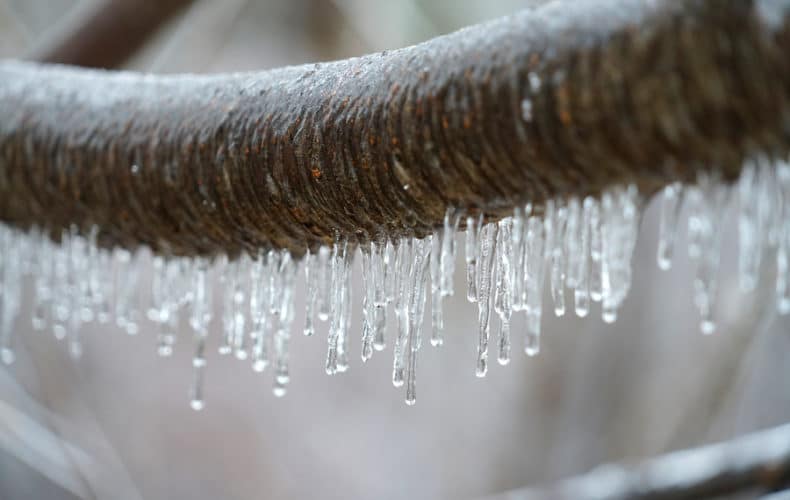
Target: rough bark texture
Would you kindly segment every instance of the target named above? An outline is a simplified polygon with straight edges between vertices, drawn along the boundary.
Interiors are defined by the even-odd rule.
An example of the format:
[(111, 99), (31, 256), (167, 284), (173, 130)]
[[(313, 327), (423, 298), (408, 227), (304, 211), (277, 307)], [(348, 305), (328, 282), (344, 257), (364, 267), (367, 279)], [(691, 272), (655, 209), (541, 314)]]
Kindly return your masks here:
[(0, 218), (20, 226), (39, 225), (55, 232), (74, 223), (84, 229), (97, 224), (104, 244), (149, 245), (159, 252), (179, 254), (235, 253), (273, 246), (298, 252), (339, 235), (362, 241), (382, 235), (425, 234), (439, 224), (448, 205), (498, 218), (528, 200), (538, 205), (549, 197), (594, 194), (613, 184), (634, 182), (647, 193), (672, 180), (693, 180), (700, 169), (717, 168), (730, 177), (737, 173), (744, 158), (757, 153), (785, 155), (790, 145), (790, 20), (787, 1), (685, 0), (614, 0), (584, 1), (566, 0), (477, 26), (412, 47), (348, 60), (254, 73), (206, 76), (150, 76), (7, 61), (0, 64)]

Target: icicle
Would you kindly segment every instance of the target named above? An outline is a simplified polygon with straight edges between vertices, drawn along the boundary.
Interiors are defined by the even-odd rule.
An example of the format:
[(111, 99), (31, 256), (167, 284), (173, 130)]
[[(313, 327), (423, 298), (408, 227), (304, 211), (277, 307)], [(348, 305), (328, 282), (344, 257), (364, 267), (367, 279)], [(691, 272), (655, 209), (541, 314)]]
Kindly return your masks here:
[(477, 301), (477, 284), (476, 267), (478, 238), (478, 234), (483, 218), (482, 212), (478, 217), (469, 216), (466, 220), (466, 236), (465, 245), (466, 253), (465, 257), (466, 263), (467, 289), (467, 297), (468, 301), (473, 303)]
[(345, 278), (342, 287), (342, 294), (343, 294), (339, 333), (338, 343), (337, 366), (337, 371), (341, 373), (346, 372), (349, 366), (349, 362), (350, 340), (351, 336), (350, 331), (351, 307), (352, 301), (351, 292), (351, 269), (352, 253), (348, 251), (347, 256)]
[(329, 319), (331, 303), (331, 289), (332, 283), (331, 279), (332, 275), (331, 263), (332, 261), (329, 248), (322, 245), (319, 249), (317, 257), (317, 295), (318, 317), (321, 321), (326, 321)]
[(83, 240), (79, 235), (77, 226), (72, 225), (67, 236), (68, 260), (69, 285), (68, 296), (69, 309), (67, 333), (69, 354), (75, 359), (79, 358), (82, 352), (81, 339), (81, 326), (83, 322), (83, 280), (85, 273), (83, 266)]
[(630, 185), (626, 188), (617, 187), (603, 193), (602, 200), (602, 219), (601, 224), (602, 246), (602, 269), (601, 273), (602, 291), (602, 319), (610, 324), (616, 320), (617, 310), (629, 291), (631, 279), (631, 260), (638, 232), (639, 212), (639, 204), (638, 191), (634, 185)]
[(390, 268), (390, 263), (394, 263), (394, 249), (389, 241), (382, 240), (373, 244), (371, 258), (371, 276), (373, 281), (374, 303), (372, 326), (373, 334), (373, 341), (372, 343), (374, 350), (380, 351), (384, 349), (385, 345), (385, 341), (384, 337), (386, 325), (386, 306), (389, 301), (388, 274), (391, 275), (394, 270)]
[(593, 198), (588, 196), (584, 199), (582, 210), (579, 239), (578, 256), (574, 257), (574, 261), (573, 267), (576, 280), (576, 287), (574, 291), (574, 301), (575, 311), (578, 317), (586, 317), (589, 312), (590, 304), (590, 242), (593, 213), (596, 209), (597, 201)]
[(395, 266), (396, 258), (398, 247), (398, 240), (393, 241), (392, 239), (387, 240), (384, 252), (384, 278), (386, 302), (391, 304), (395, 300), (397, 292), (396, 283), (397, 269)]
[[(697, 247), (697, 251), (694, 257), (697, 262), (697, 270), (694, 281), (694, 300), (700, 312), (701, 319), (700, 328), (703, 334), (712, 334), (715, 330), (715, 323), (713, 319), (713, 308), (716, 291), (716, 279), (719, 263), (721, 236), (721, 222), (727, 196), (726, 187), (720, 184), (718, 176), (707, 174), (700, 174), (697, 188), (689, 188), (687, 197), (689, 204), (689, 225), (694, 218), (694, 243)], [(691, 226), (688, 232), (692, 233)]]
[(777, 256), (776, 297), (778, 312), (783, 315), (790, 313), (790, 286), (787, 282), (790, 278), (790, 221), (790, 185), (790, 164), (783, 161), (776, 164), (776, 175), (779, 188), (779, 204), (777, 226), (779, 226)]
[(512, 279), (513, 243), (513, 237), (512, 233), (513, 223), (512, 217), (500, 220), (495, 252), (496, 277), (495, 294), (495, 309), (500, 319), (500, 326), (498, 348), (498, 362), (502, 365), (508, 364), (510, 360), (511, 343), (510, 334), (510, 323), (513, 307), (512, 303), (513, 289)]
[(191, 393), (191, 408), (197, 411), (202, 410), (204, 406), (204, 397), (203, 393), (204, 373), (206, 365), (205, 350), (205, 344), (208, 333), (208, 327), (211, 317), (212, 300), (211, 287), (208, 281), (208, 262), (202, 260), (196, 263), (196, 268), (194, 272), (192, 309), (190, 313), (190, 325), (195, 333), (196, 346), (193, 361), (194, 378)]
[(510, 279), (512, 290), (511, 298), (512, 302), (512, 307), (514, 311), (521, 311), (526, 309), (524, 286), (525, 282), (523, 274), (524, 269), (525, 249), (525, 240), (526, 222), (528, 214), (531, 213), (531, 204), (525, 208), (521, 207), (516, 207), (512, 220), (511, 230), (512, 238), (512, 257)]
[(180, 270), (180, 264), (175, 260), (165, 260), (160, 257), (154, 257), (152, 262), (153, 272), (151, 303), (148, 313), (149, 319), (159, 324), (159, 331), (157, 337), (157, 352), (161, 357), (166, 357), (172, 354), (178, 327), (178, 301), (177, 292), (175, 288)]
[(123, 249), (116, 249), (115, 255), (116, 267), (116, 277), (115, 288), (116, 292), (115, 301), (115, 311), (116, 324), (130, 335), (134, 335), (138, 333), (139, 328), (137, 323), (138, 319), (138, 312), (135, 307), (134, 300), (134, 294), (136, 290), (139, 273), (136, 268), (137, 259), (133, 259), (131, 254), (127, 251)]
[(404, 385), (404, 355), (409, 332), (409, 326), (408, 308), (411, 301), (411, 294), (414, 290), (409, 285), (411, 275), (413, 271), (412, 264), (414, 253), (414, 240), (410, 238), (403, 238), (399, 245), (396, 260), (397, 275), (396, 282), (397, 289), (395, 303), (395, 309), (398, 326), (398, 331), (393, 350), (393, 370), (392, 381), (395, 388)]
[(551, 259), (551, 266), (550, 283), (555, 315), (559, 317), (564, 316), (566, 307), (565, 300), (566, 266), (567, 258), (565, 245), (568, 238), (568, 208), (559, 203), (550, 202), (547, 206), (546, 227), (546, 240), (549, 248)]
[(268, 323), (270, 298), (273, 292), (272, 287), (274, 276), (273, 262), (269, 258), (269, 253), (259, 252), (252, 271), (252, 285), (250, 301), (250, 315), (252, 326), (252, 331), (250, 335), (253, 340), (252, 355), (252, 367), (255, 372), (263, 372), (268, 364), (268, 351), (266, 343), (268, 338), (267, 331), (269, 327)]
[(44, 330), (49, 320), (49, 309), (51, 305), (53, 285), (52, 279), (53, 275), (53, 263), (55, 259), (55, 251), (52, 244), (46, 235), (39, 234), (36, 238), (37, 268), (34, 278), (34, 290), (32, 312), (32, 325), (35, 330)]
[(461, 216), (461, 212), (453, 207), (448, 207), (445, 214), (441, 231), (440, 257), (438, 259), (439, 265), (441, 297), (453, 296), (454, 288), (455, 257), (456, 253), (455, 235), (459, 227)]
[(667, 270), (671, 268), (674, 251), (674, 245), (676, 237), (678, 221), (682, 204), (683, 194), (683, 188), (681, 183), (678, 182), (667, 185), (662, 191), (658, 247), (657, 254), (657, 262), (660, 269)]
[(0, 233), (0, 244), (3, 250), (2, 257), (2, 267), (0, 276), (2, 281), (1, 286), (2, 293), (0, 297), (0, 359), (6, 364), (11, 364), (16, 359), (12, 343), (13, 339), (13, 329), (16, 317), (20, 307), (21, 295), (21, 270), (18, 262), (21, 257), (19, 245), (20, 238), (16, 237), (10, 229), (3, 227)]
[(444, 241), (447, 236), (451, 237), (445, 228), (433, 233), (430, 261), (431, 292), (431, 320), (432, 324), (431, 345), (435, 346), (439, 346), (443, 344), (443, 323), (442, 308), (443, 264), (443, 259), (450, 257), (445, 252), (445, 248)]
[(417, 355), (421, 347), (422, 337), (422, 327), (426, 297), (426, 289), (430, 256), (432, 243), (430, 236), (420, 240), (414, 240), (414, 258), (413, 269), (409, 285), (411, 289), (408, 311), (409, 331), (408, 335), (409, 347), (408, 377), (406, 387), (406, 404), (413, 406), (416, 402), (416, 381)]
[(537, 216), (532, 216), (527, 219), (527, 229), (525, 238), (526, 250), (525, 266), (526, 288), (526, 302), (527, 322), (525, 344), (525, 351), (527, 355), (532, 356), (539, 354), (540, 346), (543, 283), (545, 266), (545, 231), (543, 222)]
[(291, 334), (291, 326), (294, 314), (293, 299), (295, 280), (298, 269), (298, 265), (291, 257), (287, 251), (282, 251), (280, 261), (280, 289), (278, 290), (279, 310), (277, 311), (278, 327), (274, 337), (275, 369), (275, 378), (273, 394), (278, 397), (284, 396), (286, 392), (286, 387), (290, 380), (289, 363), (289, 345)]
[(220, 355), (228, 355), (232, 353), (235, 329), (234, 293), (238, 271), (238, 261), (224, 263), (225, 271), (219, 273), (219, 280), (222, 287), (223, 309), (222, 321), (223, 333), (218, 351)]
[(477, 377), (484, 377), (487, 372), (487, 365), (491, 310), (493, 261), (496, 249), (498, 226), (494, 223), (487, 223), (480, 229), (477, 256), (478, 323), (479, 321), (478, 355), (476, 373)]
[(305, 270), (306, 296), (305, 319), (304, 336), (311, 336), (315, 334), (314, 321), (314, 317), (317, 299), (318, 285), (317, 272), (318, 274), (317, 260), (317, 256), (309, 250), (305, 256)]
[(347, 321), (345, 317), (346, 308), (345, 304), (346, 294), (344, 288), (347, 281), (347, 275), (349, 271), (348, 260), (348, 240), (338, 238), (333, 245), (331, 260), (331, 284), (330, 307), (333, 312), (328, 337), (328, 349), (326, 361), (326, 372), (331, 375), (338, 372), (338, 344), (342, 342), (343, 328)]
[(594, 200), (590, 208), (590, 273), (590, 282), (589, 286), (590, 294), (590, 298), (594, 301), (598, 302), (602, 301), (602, 239), (600, 217), (600, 200)]
[(766, 202), (764, 188), (764, 169), (760, 168), (757, 161), (747, 161), (743, 167), (738, 183), (739, 205), (739, 281), (741, 289), (748, 292), (754, 290), (756, 285), (765, 237), (763, 224), (764, 220), (764, 209)]
[(59, 245), (54, 248), (54, 281), (52, 307), (52, 327), (53, 333), (56, 339), (65, 339), (67, 330), (66, 325), (68, 322), (70, 314), (70, 277), (69, 270), (68, 233), (64, 230), (61, 235), (61, 240)]
[(361, 358), (363, 362), (367, 362), (372, 356), (373, 352), (373, 346), (374, 330), (373, 324), (375, 313), (375, 297), (371, 259), (372, 247), (374, 244), (370, 243), (367, 247), (363, 246), (361, 249), (362, 257), (363, 306), (362, 350), (361, 353)]

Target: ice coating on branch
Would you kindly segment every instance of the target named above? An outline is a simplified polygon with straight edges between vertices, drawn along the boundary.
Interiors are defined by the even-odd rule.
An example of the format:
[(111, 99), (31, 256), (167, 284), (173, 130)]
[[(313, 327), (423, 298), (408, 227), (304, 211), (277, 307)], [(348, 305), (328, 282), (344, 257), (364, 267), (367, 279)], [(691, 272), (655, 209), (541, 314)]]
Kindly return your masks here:
[[(271, 365), (274, 396), (284, 396), (290, 379), (290, 341), (298, 311), (294, 307), (300, 266), (304, 266), (305, 294), (303, 333), (327, 332), (326, 373), (342, 373), (353, 366), (352, 350), (358, 341), (362, 362), (383, 349), (387, 319), (394, 318), (392, 385), (405, 388), (406, 403), (416, 403), (418, 355), (430, 320), (430, 344), (469, 341), (472, 331), (445, 338), (443, 302), (453, 293), (455, 240), (464, 221), (467, 299), (475, 303), (478, 317), (476, 375), (487, 374), (493, 326), (497, 360), (502, 366), (512, 362), (511, 323), (515, 313), (525, 313), (524, 350), (531, 357), (540, 352), (544, 300), (550, 300), (556, 316), (572, 311), (581, 318), (598, 312), (605, 322), (614, 322), (632, 284), (631, 264), (644, 201), (634, 185), (614, 186), (597, 195), (550, 200), (541, 206), (518, 205), (511, 216), (494, 220), (478, 210), (467, 216), (458, 208), (449, 208), (441, 224), (428, 237), (375, 238), (363, 244), (338, 236), (331, 246), (318, 246), (299, 259), (286, 251), (268, 250), (232, 257), (198, 258), (152, 255), (149, 250), (105, 249), (98, 244), (98, 228), (71, 228), (53, 235), (36, 227), (26, 231), (0, 225), (0, 360), (13, 364), (25, 289), (31, 290), (30, 318), (23, 323), (37, 331), (50, 330), (74, 357), (82, 353), (82, 326), (94, 322), (131, 334), (153, 331), (158, 354), (171, 356), (179, 337), (192, 337), (194, 349), (191, 406), (198, 411), (205, 406), (204, 385), (209, 335), (219, 333), (219, 352), (250, 363), (252, 370), (262, 373)], [(694, 184), (672, 183), (659, 192), (660, 214), (657, 265), (666, 271), (677, 256), (675, 241), (686, 226), (688, 253), (695, 267), (691, 286), (703, 334), (716, 329), (715, 312), (722, 232), (728, 217), (735, 213), (739, 235), (737, 270), (740, 287), (746, 294), (759, 286), (763, 270), (776, 268), (774, 305), (782, 315), (790, 312), (790, 163), (759, 157), (747, 162), (737, 182), (727, 185), (714, 169), (700, 175)], [(350, 321), (355, 304), (351, 288), (352, 263), (356, 254), (361, 255), (361, 325)], [(430, 314), (424, 313), (430, 295)]]

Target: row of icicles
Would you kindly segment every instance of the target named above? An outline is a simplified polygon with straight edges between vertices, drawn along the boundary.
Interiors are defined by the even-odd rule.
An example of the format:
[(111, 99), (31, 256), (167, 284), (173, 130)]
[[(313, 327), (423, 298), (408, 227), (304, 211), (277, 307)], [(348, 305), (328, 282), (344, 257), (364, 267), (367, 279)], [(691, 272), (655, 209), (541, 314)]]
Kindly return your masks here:
[[(487, 372), (493, 323), (497, 362), (505, 366), (511, 358), (511, 315), (523, 311), (527, 318), (522, 347), (530, 357), (539, 353), (544, 290), (547, 281), (555, 314), (562, 317), (571, 308), (579, 318), (587, 316), (592, 302), (600, 302), (603, 321), (614, 322), (631, 285), (631, 261), (644, 203), (634, 185), (609, 189), (598, 198), (590, 197), (548, 202), (541, 214), (533, 213), (530, 205), (517, 208), (512, 216), (490, 224), (454, 209), (447, 210), (443, 226), (429, 237), (384, 240), (357, 247), (339, 238), (331, 248), (322, 247), (298, 262), (286, 251), (270, 251), (234, 259), (165, 258), (142, 251), (132, 254), (123, 249), (105, 250), (96, 246), (96, 230), (84, 237), (75, 230), (64, 232), (59, 245), (35, 230), (27, 233), (2, 226), (0, 341), (3, 362), (14, 361), (14, 324), (21, 306), (23, 276), (30, 275), (33, 289), (32, 327), (39, 331), (49, 327), (58, 339), (66, 339), (72, 356), (81, 354), (80, 328), (86, 322), (114, 323), (129, 334), (137, 334), (144, 316), (157, 326), (158, 354), (170, 356), (184, 315), (196, 340), (191, 406), (197, 410), (203, 407), (203, 377), (206, 364), (205, 347), (213, 312), (212, 293), (218, 280), (222, 303), (220, 353), (250, 360), (254, 371), (264, 371), (270, 363), (274, 372), (274, 395), (284, 396), (289, 379), (289, 343), (294, 319), (293, 290), (300, 267), (304, 268), (306, 280), (305, 336), (315, 334), (315, 320), (328, 322), (327, 374), (348, 370), (351, 338), (359, 330), (350, 324), (352, 302), (350, 279), (353, 258), (358, 249), (362, 259), (362, 299), (361, 358), (366, 361), (389, 342), (393, 347), (392, 385), (406, 387), (406, 404), (415, 404), (418, 353), (423, 344), (425, 307), (430, 294), (430, 343), (436, 347), (443, 343), (442, 300), (453, 294), (457, 230), (465, 219), (466, 298), (477, 305), (479, 322), (476, 374), (482, 378)], [(788, 273), (790, 237), (790, 164), (760, 159), (746, 163), (739, 181), (730, 187), (713, 174), (701, 174), (696, 185), (671, 184), (663, 190), (658, 255), (659, 267), (669, 270), (682, 204), (688, 211), (688, 255), (697, 262), (693, 297), (701, 315), (700, 330), (706, 334), (714, 332), (713, 309), (725, 206), (735, 200), (738, 204), (740, 286), (745, 292), (756, 288), (762, 257), (775, 249), (777, 308), (782, 315), (790, 312)], [(394, 339), (384, 338), (388, 316), (394, 313), (398, 331)], [(150, 283), (140, 283), (141, 265), (150, 261), (152, 268)], [(572, 299), (566, 305), (566, 287)]]

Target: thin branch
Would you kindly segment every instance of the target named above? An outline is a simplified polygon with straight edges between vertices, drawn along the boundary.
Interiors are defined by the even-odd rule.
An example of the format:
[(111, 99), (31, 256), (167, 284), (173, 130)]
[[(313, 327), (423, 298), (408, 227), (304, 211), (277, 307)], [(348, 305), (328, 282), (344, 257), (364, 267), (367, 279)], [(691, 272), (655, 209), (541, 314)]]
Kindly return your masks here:
[(31, 54), (31, 58), (40, 62), (55, 63), (97, 68), (114, 68), (119, 67), (150, 39), (151, 35), (194, 0), (103, 0), (91, 6), (90, 11), (83, 13), (44, 47)]
[(560, 500), (567, 499), (580, 500), (603, 499), (611, 500), (624, 499), (634, 500), (691, 499), (717, 498), (722, 495), (751, 494), (770, 492), (790, 485), (790, 424), (747, 435), (730, 441), (672, 453), (652, 459), (637, 465), (619, 465), (613, 464), (601, 466), (584, 475), (572, 478), (542, 489), (526, 489), (510, 491), (490, 498), (512, 500), (551, 499)]
[(759, 153), (785, 155), (790, 145), (790, 28), (790, 1), (686, 0), (608, 0), (581, 2), (565, 0), (457, 32), (413, 47), (348, 60), (254, 73), (207, 76), (153, 76), (95, 71), (9, 61), (0, 64), (0, 219), (22, 226), (39, 225), (56, 231), (75, 223), (85, 230), (96, 224), (105, 244), (149, 245), (159, 252), (189, 255), (255, 251), (262, 247), (288, 248), (297, 254), (338, 234), (362, 241), (382, 235), (422, 235), (439, 225), (448, 205), (498, 218), (528, 200), (538, 205), (549, 197), (594, 194), (616, 183), (634, 183), (648, 193), (673, 180), (693, 180), (701, 169), (717, 168), (728, 177), (736, 176), (745, 157)]

